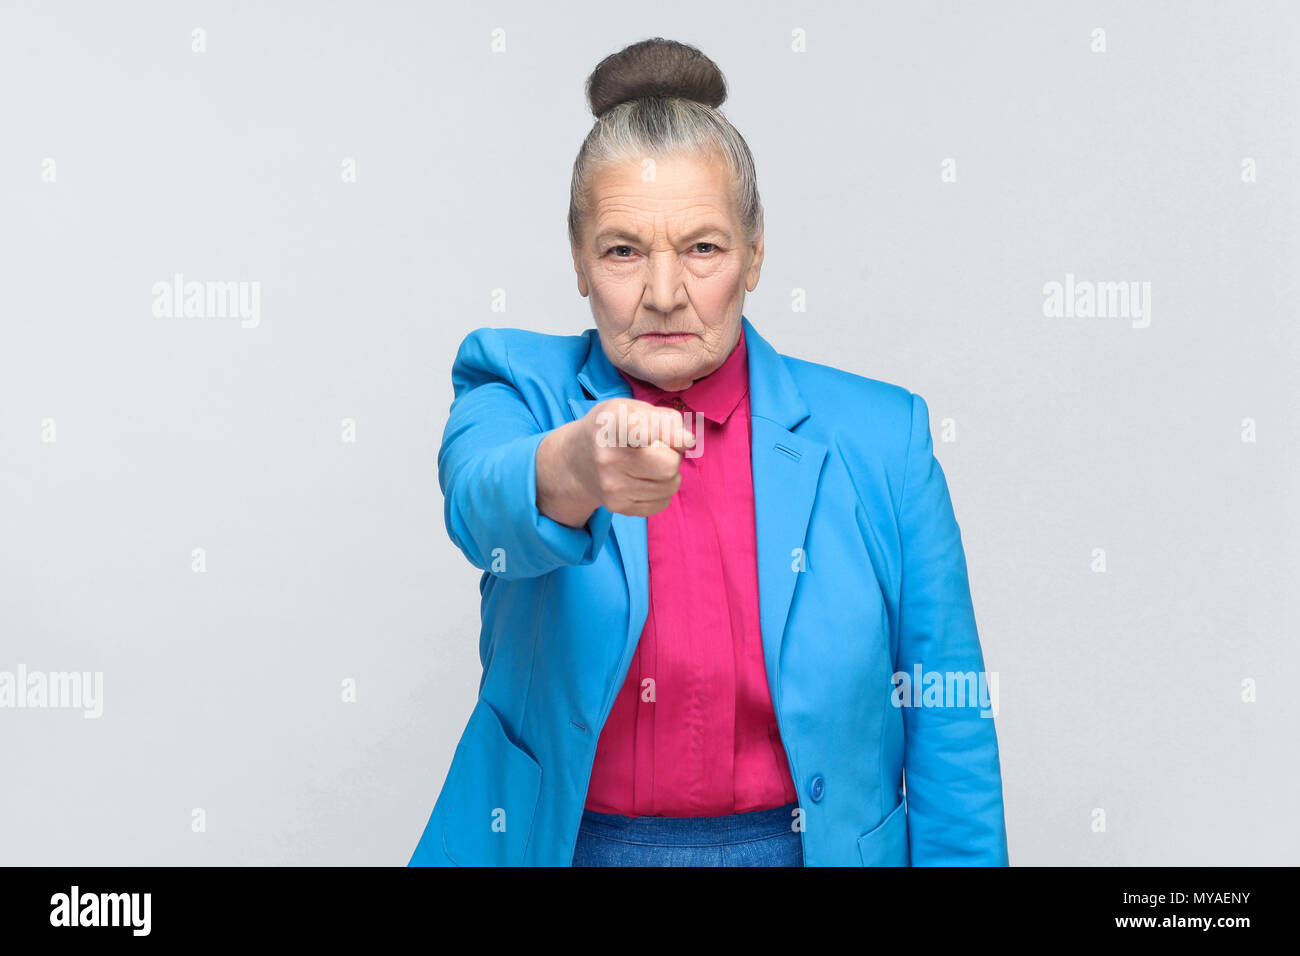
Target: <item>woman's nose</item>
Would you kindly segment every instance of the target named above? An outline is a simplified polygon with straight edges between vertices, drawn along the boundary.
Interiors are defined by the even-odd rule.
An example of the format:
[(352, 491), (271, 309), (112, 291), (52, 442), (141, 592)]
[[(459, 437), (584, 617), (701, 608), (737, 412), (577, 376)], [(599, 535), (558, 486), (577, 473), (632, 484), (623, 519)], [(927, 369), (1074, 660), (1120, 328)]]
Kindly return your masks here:
[(648, 257), (649, 276), (647, 282), (653, 306), (666, 312), (679, 303), (684, 295), (683, 275), (684, 271), (679, 258), (672, 252), (655, 254)]

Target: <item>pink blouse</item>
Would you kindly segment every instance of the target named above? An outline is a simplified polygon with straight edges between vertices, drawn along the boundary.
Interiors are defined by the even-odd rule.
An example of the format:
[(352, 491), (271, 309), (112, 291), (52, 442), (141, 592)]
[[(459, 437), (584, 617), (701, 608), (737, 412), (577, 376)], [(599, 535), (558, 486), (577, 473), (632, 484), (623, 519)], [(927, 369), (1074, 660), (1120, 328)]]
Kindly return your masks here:
[(770, 699), (761, 641), (752, 477), (747, 353), (743, 330), (737, 345), (720, 368), (680, 392), (667, 392), (624, 373), (637, 400), (681, 408), (688, 428), (696, 433), (698, 452), (682, 457), (682, 484), (666, 510), (646, 518), (650, 593), (648, 616), (627, 676), (600, 736), (585, 806), (593, 811), (638, 816), (716, 816), (778, 807), (798, 799)]

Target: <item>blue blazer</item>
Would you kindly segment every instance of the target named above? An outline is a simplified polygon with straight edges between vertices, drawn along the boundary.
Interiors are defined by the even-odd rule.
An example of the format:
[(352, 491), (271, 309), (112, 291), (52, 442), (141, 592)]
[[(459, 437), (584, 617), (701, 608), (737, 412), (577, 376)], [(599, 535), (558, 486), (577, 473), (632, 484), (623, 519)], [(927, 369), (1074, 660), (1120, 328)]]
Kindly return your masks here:
[[(1008, 865), (997, 739), (988, 707), (921, 705), (920, 688), (896, 694), (894, 675), (983, 675), (983, 664), (961, 539), (943, 471), (933, 454), (927, 403), (902, 387), (780, 354), (742, 317), (747, 340), (761, 633), (770, 694), (800, 803), (804, 865)], [(632, 391), (605, 355), (595, 328), (574, 337), (483, 327), (465, 337), (451, 369), (455, 396), (437, 460), (449, 535), (481, 575), (480, 691), (410, 865), (570, 865), (601, 729), (623, 682), (648, 613), (647, 519), (598, 509), (583, 528), (569, 528), (539, 513), (536, 502), (535, 454), (545, 432), (585, 415), (594, 404)]]

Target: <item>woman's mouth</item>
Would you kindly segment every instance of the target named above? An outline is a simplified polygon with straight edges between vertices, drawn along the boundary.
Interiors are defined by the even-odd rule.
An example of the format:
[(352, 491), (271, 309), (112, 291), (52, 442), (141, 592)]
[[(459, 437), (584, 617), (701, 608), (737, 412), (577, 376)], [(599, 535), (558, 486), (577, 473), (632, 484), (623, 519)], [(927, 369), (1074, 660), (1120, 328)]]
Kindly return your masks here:
[(684, 332), (676, 333), (643, 333), (641, 337), (657, 343), (661, 343), (666, 344), (686, 341), (694, 337), (694, 333)]

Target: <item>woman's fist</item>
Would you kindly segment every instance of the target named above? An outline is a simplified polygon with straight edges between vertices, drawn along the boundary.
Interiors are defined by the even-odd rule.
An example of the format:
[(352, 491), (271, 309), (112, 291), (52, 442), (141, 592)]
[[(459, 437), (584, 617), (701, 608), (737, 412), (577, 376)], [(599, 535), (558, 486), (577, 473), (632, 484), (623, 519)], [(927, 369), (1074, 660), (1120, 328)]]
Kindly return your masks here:
[(551, 431), (539, 446), (537, 464), (538, 510), (564, 525), (581, 527), (598, 506), (625, 515), (648, 516), (664, 510), (681, 485), (680, 463), (686, 450), (693, 447), (695, 439), (679, 411), (628, 398), (613, 398), (595, 405), (583, 418)]
[(665, 510), (681, 483), (680, 465), (684, 453), (693, 443), (693, 436), (685, 427), (682, 413), (674, 408), (664, 408), (634, 399), (616, 398), (597, 404), (582, 421), (585, 447), (579, 458), (584, 486), (611, 512), (645, 517)]

